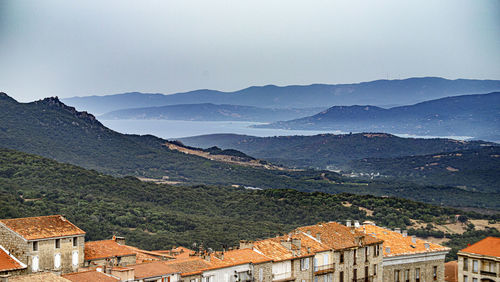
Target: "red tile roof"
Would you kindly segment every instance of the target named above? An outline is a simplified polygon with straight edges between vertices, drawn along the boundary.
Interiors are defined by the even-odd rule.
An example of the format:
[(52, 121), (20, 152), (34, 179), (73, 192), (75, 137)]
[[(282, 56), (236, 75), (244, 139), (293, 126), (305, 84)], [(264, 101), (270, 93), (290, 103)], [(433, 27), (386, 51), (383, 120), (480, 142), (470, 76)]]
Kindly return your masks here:
[(23, 269), (27, 266), (23, 264), (6, 251), (1, 245), (0, 248), (0, 272), (16, 270)]
[(85, 261), (115, 257), (120, 257), (134, 255), (136, 253), (126, 246), (118, 244), (115, 240), (103, 240), (101, 241), (94, 241), (85, 243), (85, 251), (84, 249), (85, 257)]
[[(276, 237), (254, 242), (254, 248), (259, 252), (275, 261), (280, 261), (314, 255), (315, 252), (324, 251), (329, 249), (327, 246), (313, 239), (309, 236), (301, 232), (295, 232), (287, 235)], [(294, 240), (300, 240), (300, 248), (292, 243)], [(284, 246), (289, 244), (289, 247)]]
[(20, 275), (9, 277), (9, 282), (68, 282), (70, 281), (51, 272), (43, 272), (45, 273), (40, 273), (25, 275)]
[(157, 262), (152, 262), (140, 264), (133, 265), (127, 266), (134, 269), (134, 274), (136, 279), (142, 279), (146, 278), (172, 274), (180, 272), (176, 268), (171, 266), (172, 265), (165, 264), (165, 261), (155, 261)]
[(77, 272), (75, 273), (63, 274), (62, 277), (69, 280), (73, 282), (113, 282), (120, 281), (120, 279), (104, 273), (92, 270), (90, 271)]
[(460, 252), (463, 252), (476, 254), (495, 257), (500, 257), (500, 238), (496, 237), (487, 237), (466, 248), (461, 250)]
[(1, 219), (0, 224), (4, 224), (8, 228), (17, 233), (27, 240), (33, 240), (68, 236), (83, 235), (85, 232), (60, 215), (53, 215), (49, 216), (46, 216), (10, 219)]
[[(415, 243), (413, 243), (411, 236), (404, 236), (400, 233), (385, 228), (372, 225), (364, 225), (360, 227), (359, 226), (358, 230), (364, 232), (384, 241), (384, 248), (383, 253), (385, 257), (421, 253), (447, 251), (451, 250), (449, 248), (436, 244), (431, 243), (420, 239), (415, 238)], [(428, 244), (429, 248), (426, 248), (426, 244)], [(387, 246), (389, 249), (388, 251)]]
[[(364, 246), (382, 243), (383, 241), (372, 236), (363, 233), (354, 229), (354, 227), (348, 227), (335, 222), (330, 222), (326, 223), (320, 223), (315, 225), (300, 227), (296, 229), (315, 237), (319, 234), (319, 240), (332, 249), (339, 250), (360, 246)], [(361, 245), (357, 244), (357, 240), (361, 240)]]

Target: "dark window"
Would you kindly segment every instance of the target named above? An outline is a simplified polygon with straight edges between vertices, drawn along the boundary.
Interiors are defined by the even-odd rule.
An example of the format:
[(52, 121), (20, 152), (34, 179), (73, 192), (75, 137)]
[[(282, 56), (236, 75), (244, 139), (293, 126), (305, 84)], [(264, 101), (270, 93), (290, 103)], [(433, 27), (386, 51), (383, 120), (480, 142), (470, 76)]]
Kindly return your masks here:
[(55, 248), (58, 249), (60, 248), (60, 240), (62, 239), (55, 239)]
[(353, 264), (356, 265), (357, 250), (355, 248), (354, 253), (354, 257)]
[(369, 252), (369, 247), (365, 247), (365, 262), (368, 262)]
[(73, 240), (73, 245), (74, 247), (78, 246), (78, 237), (74, 237)]
[(376, 276), (377, 274), (377, 264), (374, 264), (373, 267), (373, 275)]
[(415, 281), (418, 282), (420, 281), (420, 268), (416, 268), (415, 271)]
[(394, 281), (396, 282), (400, 282), (400, 270), (395, 270), (394, 273)]
[(365, 278), (365, 282), (368, 282), (369, 272), (369, 267), (367, 266), (365, 266), (365, 274), (364, 272)]
[(437, 266), (434, 266), (433, 269), (433, 279), (436, 280), (437, 280)]
[(409, 276), (410, 270), (408, 269), (406, 270), (405, 271), (404, 276), (404, 280), (405, 282), (409, 282), (410, 280)]
[(468, 258), (464, 258), (463, 263), (463, 269), (464, 271), (468, 271)]
[(38, 243), (39, 242), (35, 241), (33, 243), (33, 251), (38, 251)]
[(344, 254), (342, 251), (340, 254), (340, 263), (344, 263)]
[(339, 276), (339, 280), (340, 282), (344, 282), (344, 272), (342, 271), (340, 271)]
[(357, 280), (357, 269), (354, 269), (353, 274), (353, 280)]

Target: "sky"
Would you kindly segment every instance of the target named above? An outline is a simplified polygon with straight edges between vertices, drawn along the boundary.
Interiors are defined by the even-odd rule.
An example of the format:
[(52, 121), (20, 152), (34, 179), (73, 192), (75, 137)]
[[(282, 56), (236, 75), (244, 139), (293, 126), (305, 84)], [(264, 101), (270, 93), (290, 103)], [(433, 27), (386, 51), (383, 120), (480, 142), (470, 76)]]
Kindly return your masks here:
[(159, 1), (99, 0), (74, 1), (60, 0), (0, 0), (0, 90), (23, 102), (35, 100), (50, 96), (66, 97), (110, 94), (136, 91), (167, 94), (198, 89), (210, 89), (232, 91), (255, 85), (306, 85), (314, 83), (350, 83), (383, 79), (397, 79), (410, 77), (437, 76), (448, 78), (500, 79), (500, 1), (496, 0), (369, 0), (281, 0), (163, 0)]

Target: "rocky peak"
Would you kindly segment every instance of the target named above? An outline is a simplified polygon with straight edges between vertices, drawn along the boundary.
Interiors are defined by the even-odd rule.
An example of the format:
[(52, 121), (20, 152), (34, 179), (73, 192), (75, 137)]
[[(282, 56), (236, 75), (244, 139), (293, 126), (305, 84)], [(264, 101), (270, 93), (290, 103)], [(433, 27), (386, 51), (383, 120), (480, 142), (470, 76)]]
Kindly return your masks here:
[(60, 99), (56, 96), (57, 97), (50, 97), (34, 102), (37, 104), (43, 104), (48, 106), (51, 107), (59, 108), (65, 111), (69, 112), (76, 117), (80, 119), (82, 119), (91, 123), (92, 124), (97, 124), (101, 125), (101, 124), (95, 117), (95, 116), (85, 111), (79, 112), (81, 111), (77, 111), (74, 107), (68, 106), (59, 100)]

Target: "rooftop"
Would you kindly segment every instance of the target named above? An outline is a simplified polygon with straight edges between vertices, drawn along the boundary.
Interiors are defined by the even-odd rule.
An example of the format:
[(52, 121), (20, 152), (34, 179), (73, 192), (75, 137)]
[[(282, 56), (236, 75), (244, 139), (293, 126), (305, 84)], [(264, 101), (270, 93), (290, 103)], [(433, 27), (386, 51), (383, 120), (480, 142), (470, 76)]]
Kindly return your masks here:
[(101, 241), (94, 241), (85, 243), (85, 261), (91, 260), (102, 259), (106, 258), (127, 256), (132, 255), (136, 253), (127, 246), (118, 244), (115, 240), (103, 240)]
[(135, 279), (141, 279), (160, 276), (168, 274), (178, 273), (179, 271), (174, 267), (165, 263), (164, 261), (155, 261), (157, 262), (152, 262), (133, 265), (127, 266), (134, 269)]
[(6, 227), (20, 235), (27, 240), (33, 240), (60, 237), (80, 235), (84, 235), (85, 232), (67, 220), (67, 219), (60, 215), (52, 215), (50, 216), (46, 216), (10, 219), (1, 219), (0, 224), (6, 225)]
[(0, 272), (16, 270), (22, 269), (26, 268), (26, 265), (25, 265), (19, 261), (13, 256), (6, 251), (1, 245), (0, 248)]
[(336, 250), (340, 250), (355, 247), (364, 246), (382, 243), (383, 241), (359, 231), (355, 230), (354, 227), (348, 227), (335, 222), (330, 222), (326, 223), (319, 223), (315, 225), (300, 227), (296, 229), (301, 231), (310, 235), (310, 236), (317, 237), (320, 242), (332, 249)]
[(77, 272), (75, 273), (63, 274), (62, 277), (69, 280), (73, 282), (113, 282), (120, 281), (120, 279), (119, 279), (107, 274), (93, 270), (89, 271)]
[(328, 246), (323, 244), (304, 233), (300, 232), (296, 232), (286, 235), (276, 237), (254, 242), (254, 249), (275, 261), (282, 261), (300, 257), (311, 256), (316, 252), (328, 250)]
[(44, 272), (46, 273), (39, 273), (27, 275), (21, 275), (9, 277), (9, 282), (70, 282), (70, 280), (68, 280), (53, 273), (49, 272)]
[[(383, 254), (385, 257), (394, 256), (422, 253), (434, 252), (443, 251), (449, 251), (449, 248), (436, 244), (431, 243), (420, 239), (415, 238), (415, 243), (412, 241), (414, 237), (410, 236), (405, 236), (401, 233), (384, 228), (373, 225), (363, 225), (357, 229), (364, 232), (384, 241), (384, 247)], [(426, 248), (426, 244), (428, 244), (428, 248)]]
[(460, 252), (464, 252), (469, 253), (482, 255), (496, 257), (500, 257), (500, 238), (496, 237), (488, 237), (475, 243), (461, 250)]

